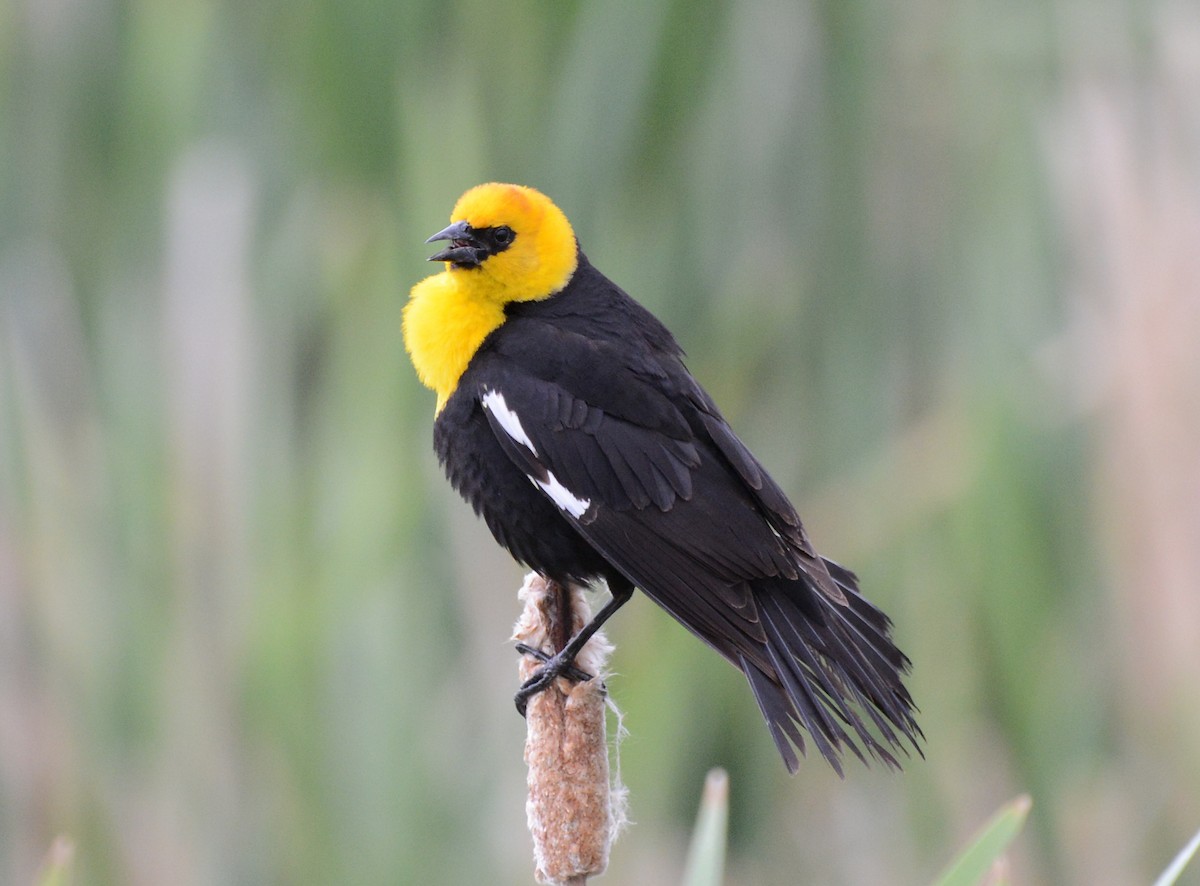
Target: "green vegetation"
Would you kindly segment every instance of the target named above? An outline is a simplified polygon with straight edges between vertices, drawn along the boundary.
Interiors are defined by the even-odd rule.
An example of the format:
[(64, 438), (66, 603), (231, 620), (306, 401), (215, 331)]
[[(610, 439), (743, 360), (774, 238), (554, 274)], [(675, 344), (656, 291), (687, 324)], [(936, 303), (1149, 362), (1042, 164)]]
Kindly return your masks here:
[(1032, 805), (1029, 796), (1021, 796), (1010, 802), (997, 812), (981, 831), (936, 880), (936, 886), (974, 886), (983, 882), (997, 885), (1009, 881), (1004, 875), (1005, 851), (1021, 830)]
[(506, 643), (522, 575), (442, 480), (429, 444), (433, 405), (402, 352), (399, 312), (456, 197), (480, 180), (514, 180), (544, 189), (570, 217), (592, 260), (668, 322), (690, 354), (689, 365), (801, 510), (820, 549), (857, 570), (866, 593), (894, 618), (929, 744), (901, 775), (857, 767), (841, 782), (816, 758), (787, 778), (742, 678), (645, 600), (635, 600), (608, 629), (617, 648), (610, 687), (630, 732), (620, 756), (634, 823), (615, 847), (607, 882), (679, 882), (703, 775), (717, 765), (731, 775), (725, 883), (927, 883), (1002, 802), (1027, 792), (1036, 806), (1009, 852), (1013, 883), (1149, 883), (1200, 825), (1200, 321), (1195, 243), (1200, 236), (1200, 89), (1193, 61), (1200, 23), (1184, 3), (1101, 0), (1092, 3), (620, 2), (349, 0), (31, 2), (0, 4), (0, 883), (34, 883), (56, 835), (70, 839), (72, 884), (529, 883), (533, 865), (524, 820), (523, 726), (512, 710), (517, 657)]
[(683, 881), (686, 886), (719, 886), (723, 882), (728, 826), (728, 776), (723, 770), (713, 769), (707, 776), (694, 831), (691, 838)]

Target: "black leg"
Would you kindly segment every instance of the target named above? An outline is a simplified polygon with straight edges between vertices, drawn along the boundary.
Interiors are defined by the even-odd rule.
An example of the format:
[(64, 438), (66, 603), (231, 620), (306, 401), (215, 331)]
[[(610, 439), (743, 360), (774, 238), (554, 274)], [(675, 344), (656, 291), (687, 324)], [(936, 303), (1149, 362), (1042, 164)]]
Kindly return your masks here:
[(518, 712), (524, 717), (529, 698), (548, 687), (557, 677), (566, 675), (576, 680), (575, 674), (580, 674), (586, 679), (592, 678), (574, 667), (574, 659), (593, 635), (633, 595), (633, 586), (626, 583), (611, 590), (612, 597), (605, 605), (566, 645), (563, 649), (551, 658), (527, 648), (519, 651), (528, 651), (545, 661), (544, 666), (525, 682), (515, 695), (514, 700)]

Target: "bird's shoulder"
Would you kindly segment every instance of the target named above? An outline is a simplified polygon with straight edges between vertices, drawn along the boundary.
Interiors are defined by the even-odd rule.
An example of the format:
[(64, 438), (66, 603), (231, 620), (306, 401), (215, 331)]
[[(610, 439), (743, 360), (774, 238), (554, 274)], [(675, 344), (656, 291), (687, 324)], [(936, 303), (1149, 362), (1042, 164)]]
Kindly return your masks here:
[(537, 388), (544, 391), (551, 387), (578, 410), (598, 410), (615, 419), (681, 439), (691, 437), (700, 426), (692, 413), (697, 403), (692, 394), (699, 389), (682, 363), (683, 351), (666, 327), (650, 312), (589, 264), (581, 253), (579, 270), (565, 289), (547, 300), (509, 304), (505, 321), (480, 348), (468, 377), (481, 398), (484, 389)]
[(510, 332), (535, 323), (545, 324), (582, 335), (593, 340), (623, 343), (632, 351), (643, 347), (662, 354), (680, 357), (683, 352), (670, 331), (648, 310), (592, 265), (580, 250), (576, 272), (563, 290), (550, 298), (533, 301), (513, 302), (506, 306), (507, 326)]

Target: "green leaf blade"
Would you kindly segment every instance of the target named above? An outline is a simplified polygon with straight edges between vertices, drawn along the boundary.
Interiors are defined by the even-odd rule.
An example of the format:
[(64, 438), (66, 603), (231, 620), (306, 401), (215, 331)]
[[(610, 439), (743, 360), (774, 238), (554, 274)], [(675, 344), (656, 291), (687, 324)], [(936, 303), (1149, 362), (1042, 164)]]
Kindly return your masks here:
[(935, 886), (976, 886), (1021, 830), (1032, 806), (1032, 799), (1027, 795), (1020, 795), (1000, 809), (935, 881)]
[(683, 882), (685, 886), (721, 886), (724, 870), (728, 820), (728, 775), (723, 769), (715, 768), (708, 773), (694, 831), (689, 849), (687, 865)]
[(1156, 880), (1153, 886), (1173, 886), (1187, 865), (1200, 847), (1200, 831), (1198, 831), (1189, 842), (1178, 854), (1164, 872)]

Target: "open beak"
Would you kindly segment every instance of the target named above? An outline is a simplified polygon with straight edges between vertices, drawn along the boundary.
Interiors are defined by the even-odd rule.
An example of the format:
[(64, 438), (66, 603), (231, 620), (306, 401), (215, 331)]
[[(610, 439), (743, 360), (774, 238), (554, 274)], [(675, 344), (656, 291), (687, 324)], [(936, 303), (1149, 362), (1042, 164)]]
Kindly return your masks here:
[(469, 223), (465, 220), (454, 223), (428, 238), (427, 243), (445, 240), (451, 241), (451, 245), (429, 257), (428, 261), (449, 261), (460, 267), (473, 267), (478, 265), (484, 256), (485, 246), (476, 239)]

